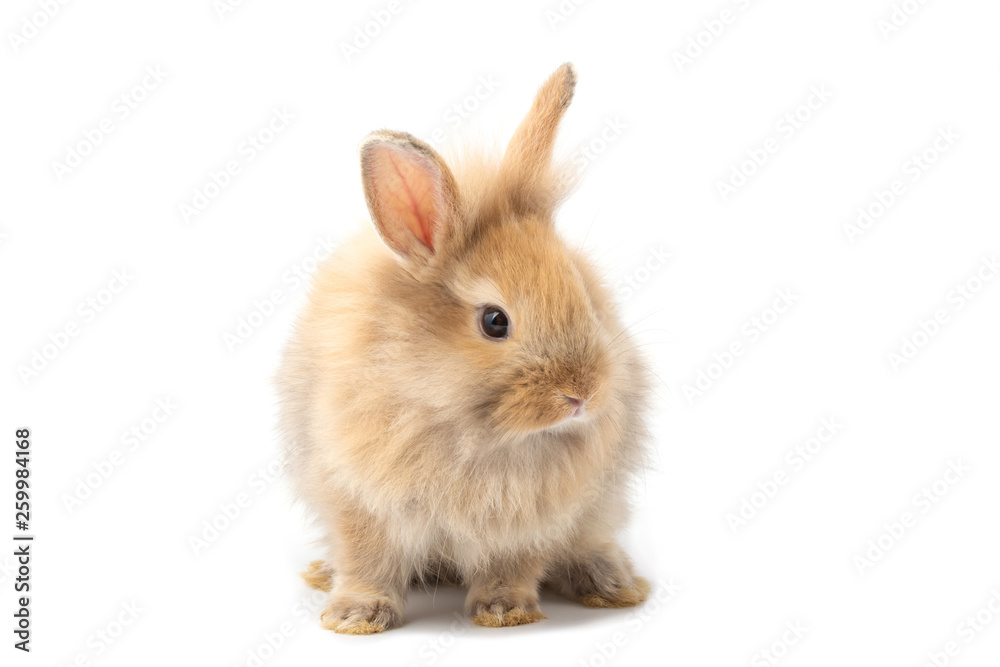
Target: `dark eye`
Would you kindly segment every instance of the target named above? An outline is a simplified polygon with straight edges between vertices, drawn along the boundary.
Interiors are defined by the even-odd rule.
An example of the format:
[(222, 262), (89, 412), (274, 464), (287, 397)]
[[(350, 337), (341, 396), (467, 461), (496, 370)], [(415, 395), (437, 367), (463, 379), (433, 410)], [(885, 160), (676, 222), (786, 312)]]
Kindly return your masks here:
[(493, 306), (487, 306), (481, 309), (480, 322), (483, 333), (489, 337), (497, 339), (502, 339), (507, 337), (509, 329), (509, 321), (505, 312), (500, 308)]

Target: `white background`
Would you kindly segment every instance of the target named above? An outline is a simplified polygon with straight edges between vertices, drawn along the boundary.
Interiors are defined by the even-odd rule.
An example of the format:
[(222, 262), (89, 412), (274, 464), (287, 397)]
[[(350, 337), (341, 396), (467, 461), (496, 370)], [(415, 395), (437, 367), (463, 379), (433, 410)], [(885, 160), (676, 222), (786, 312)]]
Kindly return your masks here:
[[(153, 3), (101, 0), (67, 3), (47, 19), (33, 0), (5, 1), (1, 28), (0, 309), (2, 316), (3, 541), (13, 532), (13, 432), (32, 428), (33, 652), (13, 650), (12, 546), (2, 548), (4, 664), (59, 665), (353, 665), (767, 665), (770, 650), (782, 665), (925, 665), (996, 665), (1000, 651), (1000, 458), (997, 431), (1000, 287), (982, 262), (1000, 252), (996, 190), (1000, 108), (1000, 4), (984, 1), (906, 3), (894, 26), (892, 1), (588, 2), (508, 2), (406, 1), (358, 54), (343, 50), (388, 3), (248, 2), (222, 13), (211, 0)], [(638, 612), (588, 610), (545, 596), (545, 622), (504, 630), (472, 628), (455, 621), (462, 593), (412, 594), (405, 627), (374, 637), (342, 637), (319, 628), (314, 600), (297, 573), (320, 552), (283, 481), (266, 470), (276, 460), (274, 371), (305, 289), (295, 275), (367, 219), (357, 171), (356, 145), (370, 130), (387, 127), (452, 141), (506, 141), (543, 79), (567, 59), (579, 68), (577, 96), (560, 131), (559, 153), (589, 167), (581, 189), (558, 215), (566, 238), (589, 247), (619, 295), (660, 379), (652, 468), (637, 485), (635, 518), (622, 539), (664, 599)], [(189, 221), (181, 212), (231, 159), (241, 170)], [(243, 142), (267, 126), (276, 108), (295, 116), (251, 161)], [(843, 427), (801, 466), (794, 453), (831, 417)], [(880, 213), (861, 233), (849, 232), (861, 206)], [(161, 424), (150, 420), (159, 399), (179, 406)], [(88, 153), (68, 174), (54, 165), (75, 150)], [(769, 310), (782, 289), (794, 304), (775, 319)], [(94, 148), (86, 143), (105, 118), (112, 128)], [(122, 436), (132, 428), (149, 431), (134, 449)], [(719, 183), (742, 183), (723, 200)], [(238, 345), (225, 339), (253, 322)]]

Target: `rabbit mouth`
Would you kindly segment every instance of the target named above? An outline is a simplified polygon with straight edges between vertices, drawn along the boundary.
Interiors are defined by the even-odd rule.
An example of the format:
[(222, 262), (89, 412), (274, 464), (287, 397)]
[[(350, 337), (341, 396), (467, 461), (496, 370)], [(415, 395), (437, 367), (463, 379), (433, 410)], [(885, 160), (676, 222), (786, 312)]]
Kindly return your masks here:
[[(600, 401), (598, 396), (589, 394), (582, 398), (569, 393), (558, 392), (549, 396), (538, 396), (533, 400), (522, 397), (522, 401), (514, 400), (503, 400), (492, 406), (490, 420), (495, 428), (512, 433), (525, 434), (573, 430), (587, 427), (597, 415)], [(526, 409), (525, 403), (534, 403), (535, 409)]]

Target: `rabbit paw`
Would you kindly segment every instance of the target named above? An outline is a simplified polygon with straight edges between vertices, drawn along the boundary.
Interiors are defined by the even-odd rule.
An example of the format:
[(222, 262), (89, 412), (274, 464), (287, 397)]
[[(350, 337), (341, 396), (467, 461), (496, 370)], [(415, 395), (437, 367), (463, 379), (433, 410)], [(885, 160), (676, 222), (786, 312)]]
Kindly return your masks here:
[(382, 598), (363, 600), (353, 598), (335, 599), (327, 605), (320, 617), (322, 627), (341, 634), (365, 635), (379, 633), (385, 630), (395, 628), (402, 624), (403, 616), (402, 611), (388, 599)]
[(332, 584), (333, 570), (327, 564), (320, 560), (316, 560), (311, 562), (305, 572), (300, 575), (303, 579), (310, 587), (326, 592), (331, 590)]
[(536, 600), (520, 599), (511, 593), (495, 595), (491, 597), (477, 599), (467, 605), (467, 611), (476, 625), (487, 627), (504, 627), (521, 625), (536, 622), (545, 618), (541, 612)]
[(547, 583), (561, 593), (587, 607), (602, 608), (617, 608), (637, 606), (646, 600), (651, 588), (649, 582), (644, 578), (633, 574), (630, 567), (616, 558), (608, 558), (602, 555), (595, 555), (587, 559), (572, 563), (567, 567), (558, 569)]
[(649, 582), (641, 576), (633, 576), (630, 581), (622, 583), (617, 582), (610, 586), (584, 594), (579, 599), (580, 603), (587, 607), (600, 608), (617, 608), (638, 606), (646, 600), (651, 588)]

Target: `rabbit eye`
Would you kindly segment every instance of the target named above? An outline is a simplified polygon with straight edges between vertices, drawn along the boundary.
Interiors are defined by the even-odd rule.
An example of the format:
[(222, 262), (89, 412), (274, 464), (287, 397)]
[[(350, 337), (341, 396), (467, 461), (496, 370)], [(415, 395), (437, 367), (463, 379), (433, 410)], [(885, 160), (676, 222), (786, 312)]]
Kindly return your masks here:
[(480, 323), (483, 333), (490, 338), (499, 339), (503, 339), (508, 336), (509, 326), (509, 320), (507, 314), (501, 309), (495, 306), (486, 306), (480, 310)]

